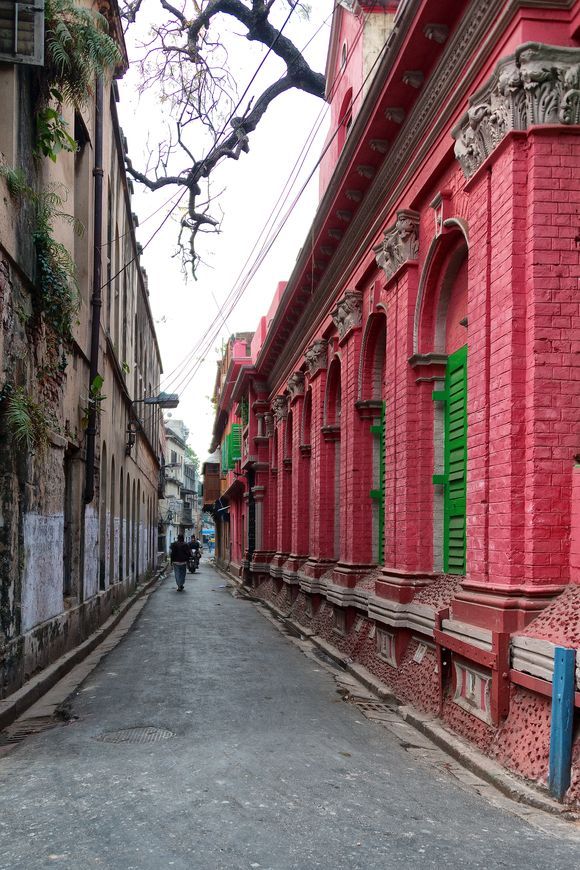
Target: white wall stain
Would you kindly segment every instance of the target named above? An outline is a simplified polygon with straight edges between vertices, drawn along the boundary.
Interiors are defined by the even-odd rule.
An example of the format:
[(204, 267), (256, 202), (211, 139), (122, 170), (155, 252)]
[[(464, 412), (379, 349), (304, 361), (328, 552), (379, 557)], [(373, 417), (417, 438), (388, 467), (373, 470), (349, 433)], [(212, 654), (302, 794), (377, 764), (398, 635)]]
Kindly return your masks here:
[(105, 533), (105, 589), (110, 585), (111, 581), (109, 567), (110, 569), (110, 552), (111, 546), (110, 523), (110, 512), (106, 510)]
[(121, 541), (120, 527), (121, 523), (119, 517), (115, 517), (114, 522), (114, 577), (111, 578), (111, 582), (116, 582), (121, 579), (119, 576), (119, 549)]
[(23, 526), (24, 554), (21, 606), (23, 633), (35, 626), (61, 613), (63, 609), (63, 557), (64, 513), (45, 516), (34, 513), (25, 514)]
[(84, 596), (85, 600), (93, 596), (98, 592), (99, 584), (99, 548), (98, 544), (99, 526), (99, 520), (98, 515), (93, 506), (87, 506), (85, 510), (85, 538), (84, 561)]

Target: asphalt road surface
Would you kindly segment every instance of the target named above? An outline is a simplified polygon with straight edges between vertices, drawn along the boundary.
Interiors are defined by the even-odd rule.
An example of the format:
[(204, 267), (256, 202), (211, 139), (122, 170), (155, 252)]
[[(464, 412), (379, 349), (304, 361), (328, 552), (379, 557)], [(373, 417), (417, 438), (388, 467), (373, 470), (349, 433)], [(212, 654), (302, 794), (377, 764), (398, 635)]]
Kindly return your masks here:
[[(72, 710), (79, 719), (33, 736), (0, 758), (0, 869), (13, 870), (109, 868), (113, 870), (231, 870), (273, 870), (423, 868), (492, 868), (564, 870), (580, 868), (579, 828), (570, 827), (570, 837), (560, 828), (531, 825), (504, 806), (497, 806), (447, 774), (410, 755), (383, 727), (364, 718), (356, 707), (341, 700), (333, 677), (316, 659), (307, 657), (247, 600), (233, 597), (220, 576), (203, 560), (199, 574), (187, 577), (186, 592), (178, 593), (169, 577), (151, 597), (131, 631), (79, 688)], [(117, 730), (156, 729), (129, 733), (155, 742), (110, 742)]]

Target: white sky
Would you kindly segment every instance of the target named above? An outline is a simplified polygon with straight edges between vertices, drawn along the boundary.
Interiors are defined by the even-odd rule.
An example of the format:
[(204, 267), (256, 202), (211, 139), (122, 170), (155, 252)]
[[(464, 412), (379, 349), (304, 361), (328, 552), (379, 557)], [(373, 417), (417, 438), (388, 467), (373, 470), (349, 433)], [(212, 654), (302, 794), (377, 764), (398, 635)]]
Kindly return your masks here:
[[(260, 317), (267, 312), (278, 281), (288, 278), (307, 233), (318, 201), (318, 177), (316, 173), (270, 252), (226, 323), (221, 318), (219, 333), (190, 383), (188, 374), (195, 360), (173, 376), (171, 372), (185, 360), (216, 316), (219, 306), (232, 288), (265, 223), (312, 128), (326, 105), (320, 100), (298, 91), (282, 95), (272, 104), (250, 140), (250, 154), (243, 154), (238, 162), (224, 161), (214, 175), (214, 190), (226, 189), (219, 202), (224, 214), (221, 234), (198, 236), (198, 247), (207, 265), (199, 265), (197, 281), (184, 279), (179, 257), (172, 258), (179, 228), (171, 218), (143, 253), (142, 262), (149, 275), (150, 299), (163, 361), (164, 377), (160, 388), (180, 393), (180, 407), (172, 413), (175, 419), (183, 419), (190, 430), (189, 442), (202, 461), (207, 457), (213, 422), (213, 409), (210, 403), (222, 341), (234, 332), (255, 330)], [(143, 170), (147, 157), (147, 142), (153, 144), (163, 126), (163, 108), (153, 91), (138, 96), (139, 68), (135, 63), (120, 84), (121, 98), (119, 111), (134, 167)], [(314, 0), (310, 20), (304, 22), (295, 13), (284, 32), (300, 47), (305, 45), (320, 25), (326, 21), (305, 54), (314, 70), (324, 73), (333, 0)], [(165, 188), (152, 194), (136, 182), (133, 206), (141, 222), (136, 234), (143, 245), (158, 227), (168, 210), (164, 208), (145, 222), (177, 189)], [(239, 37), (232, 40), (229, 60), (241, 94), (266, 50)], [(302, 171), (284, 208), (285, 212), (319, 157), (328, 125), (327, 112), (317, 137), (306, 158)], [(281, 75), (285, 66), (271, 54), (250, 92), (258, 96), (265, 86)], [(131, 61), (142, 56), (137, 44), (146, 32), (144, 17), (138, 29), (126, 34)], [(149, 16), (148, 24), (166, 14), (156, 0), (144, 3), (144, 16)], [(288, 6), (279, 0), (280, 14), (286, 17)], [(212, 213), (219, 216), (219, 208)]]

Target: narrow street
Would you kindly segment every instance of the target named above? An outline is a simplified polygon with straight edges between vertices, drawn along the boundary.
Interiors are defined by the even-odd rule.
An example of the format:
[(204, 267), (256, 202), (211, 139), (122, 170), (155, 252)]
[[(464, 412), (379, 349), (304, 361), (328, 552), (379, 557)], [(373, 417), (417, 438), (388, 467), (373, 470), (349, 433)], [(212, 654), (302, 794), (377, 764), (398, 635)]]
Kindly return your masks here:
[[(0, 867), (4, 870), (34, 870), (51, 867), (123, 870), (266, 868), (437, 868), (577, 868), (580, 864), (577, 826), (570, 824), (570, 837), (546, 816), (543, 829), (478, 795), (475, 790), (410, 754), (387, 731), (341, 699), (334, 679), (321, 662), (307, 656), (248, 601), (234, 596), (206, 560), (195, 578), (188, 574), (185, 593), (177, 594), (171, 576), (156, 590), (125, 639), (101, 663), (80, 688), (71, 710), (78, 719), (29, 738), (0, 758)], [(135, 744), (106, 742), (99, 738), (117, 730), (148, 726), (173, 732), (173, 738)]]

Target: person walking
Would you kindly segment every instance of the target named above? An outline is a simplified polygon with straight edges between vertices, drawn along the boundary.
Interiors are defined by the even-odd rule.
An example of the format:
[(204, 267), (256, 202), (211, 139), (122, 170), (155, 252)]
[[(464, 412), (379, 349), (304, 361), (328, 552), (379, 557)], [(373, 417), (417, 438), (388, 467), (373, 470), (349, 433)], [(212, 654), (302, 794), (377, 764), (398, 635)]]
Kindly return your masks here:
[(178, 535), (177, 540), (171, 544), (170, 551), (170, 558), (173, 566), (175, 579), (178, 591), (183, 591), (184, 587), (187, 567), (187, 562), (191, 553), (191, 549), (189, 544), (185, 543), (183, 535)]

